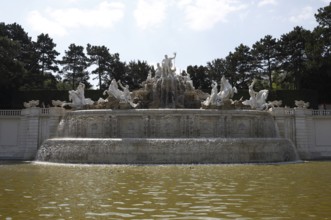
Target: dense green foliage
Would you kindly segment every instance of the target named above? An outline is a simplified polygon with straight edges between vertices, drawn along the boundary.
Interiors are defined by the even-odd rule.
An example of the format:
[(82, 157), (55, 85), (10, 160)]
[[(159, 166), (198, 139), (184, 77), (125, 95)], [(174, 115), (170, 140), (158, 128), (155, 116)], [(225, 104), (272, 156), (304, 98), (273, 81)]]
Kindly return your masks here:
[[(209, 62), (204, 66), (189, 65), (181, 74), (189, 74), (195, 87), (206, 91), (210, 91), (211, 80), (219, 81), (223, 75), (235, 86), (239, 89), (247, 89), (253, 78), (257, 78), (256, 91), (263, 88), (270, 89), (270, 98), (280, 90), (313, 90), (317, 91), (320, 103), (327, 102), (331, 104), (331, 2), (328, 6), (319, 9), (315, 15), (318, 25), (312, 31), (299, 27), (294, 27), (291, 32), (283, 34), (278, 40), (269, 35), (262, 38), (250, 47), (242, 44), (237, 47), (224, 58), (217, 58)], [(48, 34), (40, 34), (35, 43), (18, 23), (10, 24), (0, 23), (0, 96), (2, 100), (14, 91), (51, 90), (64, 90), (75, 89), (80, 81), (85, 83), (87, 88), (92, 87), (88, 80), (94, 75), (98, 82), (98, 89), (103, 90), (107, 88), (113, 78), (120, 80), (125, 85), (129, 85), (130, 89), (136, 89), (141, 87), (141, 83), (146, 79), (149, 72), (155, 73), (154, 67), (145, 61), (131, 61), (127, 63), (121, 61), (119, 53), (111, 53), (108, 47), (87, 44), (86, 48), (73, 43), (69, 45), (63, 56), (59, 59), (59, 52), (55, 50), (56, 45)]]
[(84, 52), (84, 48), (81, 46), (76, 46), (75, 44), (71, 44), (68, 51), (65, 51), (65, 56), (63, 56), (61, 62), (60, 60), (61, 65), (63, 65), (62, 71), (59, 73), (64, 76), (63, 77), (64, 81), (71, 85), (71, 89), (75, 89), (78, 86), (79, 82), (83, 82), (86, 86), (88, 88), (91, 86), (88, 81), (89, 79), (89, 74), (87, 70), (88, 64), (88, 59)]

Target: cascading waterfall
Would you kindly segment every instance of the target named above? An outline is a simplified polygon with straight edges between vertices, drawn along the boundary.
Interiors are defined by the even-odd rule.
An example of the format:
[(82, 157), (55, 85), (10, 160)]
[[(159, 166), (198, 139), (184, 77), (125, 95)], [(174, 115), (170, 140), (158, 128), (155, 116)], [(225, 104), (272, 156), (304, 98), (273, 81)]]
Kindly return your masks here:
[(298, 157), (294, 146), (290, 140), (279, 137), (273, 118), (268, 112), (247, 110), (215, 110), (193, 109), (143, 109), (139, 110), (84, 110), (68, 112), (59, 125), (58, 137), (46, 141), (38, 151), (37, 160), (44, 161), (67, 163), (125, 164), (192, 164), (215, 163), (262, 163), (296, 161)]

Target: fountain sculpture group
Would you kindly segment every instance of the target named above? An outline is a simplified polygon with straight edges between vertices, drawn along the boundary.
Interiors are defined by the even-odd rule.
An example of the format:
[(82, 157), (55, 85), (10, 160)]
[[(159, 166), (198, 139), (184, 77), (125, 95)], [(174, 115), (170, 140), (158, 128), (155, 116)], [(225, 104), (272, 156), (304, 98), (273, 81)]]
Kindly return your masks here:
[[(38, 151), (37, 160), (55, 162), (78, 163), (151, 164), (181, 164), (204, 163), (238, 163), (261, 162), (277, 162), (294, 161), (298, 159), (295, 149), (291, 141), (280, 137), (272, 116), (266, 111), (260, 111), (268, 107), (266, 101), (268, 94), (268, 90), (262, 90), (256, 93), (253, 88), (255, 81), (249, 87), (250, 100), (239, 101), (255, 110), (235, 109), (235, 103), (232, 99), (237, 90), (223, 75), (220, 84), (219, 92), (217, 82), (213, 81), (211, 95), (207, 94), (195, 89), (189, 75), (177, 75), (173, 64), (176, 54), (172, 57), (166, 56), (157, 67), (155, 75), (149, 74), (141, 89), (130, 92), (129, 87), (113, 79), (108, 89), (103, 93), (109, 97), (94, 102), (84, 97), (84, 85), (80, 84), (76, 90), (69, 91), (69, 96), (73, 103), (62, 103), (62, 106), (67, 105), (71, 106), (76, 110), (67, 112), (61, 121), (58, 128), (58, 137), (46, 140)], [(89, 104), (89, 110), (83, 109)]]

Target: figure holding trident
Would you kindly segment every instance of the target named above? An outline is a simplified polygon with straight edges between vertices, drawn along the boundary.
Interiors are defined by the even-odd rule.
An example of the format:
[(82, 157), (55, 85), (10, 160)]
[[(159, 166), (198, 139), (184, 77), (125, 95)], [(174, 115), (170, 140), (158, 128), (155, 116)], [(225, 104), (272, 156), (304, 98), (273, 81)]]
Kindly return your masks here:
[(176, 68), (172, 69), (173, 64), (172, 63), (172, 59), (173, 61), (176, 57), (176, 52), (174, 52), (174, 56), (172, 57), (168, 57), (166, 54), (165, 57), (162, 61), (162, 67), (165, 74), (166, 75), (173, 74), (174, 71), (175, 73)]

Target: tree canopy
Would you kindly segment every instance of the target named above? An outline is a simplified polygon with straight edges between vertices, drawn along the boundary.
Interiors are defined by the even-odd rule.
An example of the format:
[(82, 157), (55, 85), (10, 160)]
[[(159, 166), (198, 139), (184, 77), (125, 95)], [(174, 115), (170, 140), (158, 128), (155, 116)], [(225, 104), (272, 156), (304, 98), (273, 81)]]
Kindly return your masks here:
[[(228, 78), (231, 83), (239, 89), (247, 89), (248, 84), (255, 78), (259, 79), (261, 85), (271, 90), (284, 89), (313, 89), (324, 95), (321, 101), (331, 98), (331, 41), (331, 3), (325, 7), (320, 8), (315, 15), (318, 24), (314, 30), (307, 30), (302, 27), (295, 27), (290, 32), (282, 34), (279, 40), (270, 35), (265, 36), (255, 42), (252, 46), (240, 44), (224, 58), (216, 58), (211, 61), (207, 62), (205, 66), (189, 65), (182, 74), (189, 74), (195, 87), (204, 90), (210, 90), (211, 80), (219, 81), (223, 75)], [(2, 89), (26, 90), (47, 89), (75, 89), (79, 82), (85, 83), (87, 88), (91, 88), (90, 79), (96, 79), (98, 83), (98, 89), (106, 89), (112, 79), (120, 80), (125, 84), (129, 85), (130, 89), (138, 89), (146, 78), (149, 72), (155, 73), (154, 67), (145, 61), (140, 60), (125, 62), (121, 61), (120, 54), (103, 45), (93, 45), (89, 44), (85, 47), (71, 43), (61, 58), (56, 48), (56, 44), (48, 33), (41, 33), (34, 42), (18, 23), (6, 24), (2, 22), (0, 26), (0, 83)]]

